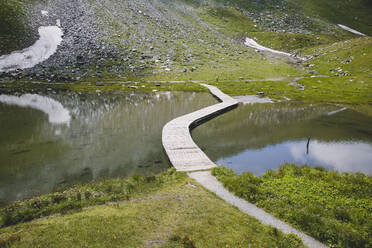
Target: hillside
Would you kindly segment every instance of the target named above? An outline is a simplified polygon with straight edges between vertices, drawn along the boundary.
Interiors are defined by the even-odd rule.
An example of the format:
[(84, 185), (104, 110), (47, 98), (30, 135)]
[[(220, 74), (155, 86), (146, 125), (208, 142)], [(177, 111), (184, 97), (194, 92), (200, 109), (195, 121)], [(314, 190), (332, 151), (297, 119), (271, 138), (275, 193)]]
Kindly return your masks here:
[[(47, 60), (30, 69), (15, 73), (3, 73), (0, 77), (6, 81), (17, 79), (55, 81), (65, 81), (128, 80), (142, 78), (150, 80), (214, 80), (217, 76), (223, 80), (254, 79), (300, 76), (308, 72), (299, 65), (292, 66), (299, 62), (293, 59), (259, 53), (243, 44), (245, 37), (255, 38), (261, 45), (293, 53), (300, 49), (317, 46), (358, 37), (334, 25), (339, 19), (324, 18), (322, 13), (327, 10), (328, 5), (322, 4), (316, 5), (305, 0), (303, 5), (296, 1), (195, 1), (187, 0), (169, 1), (165, 0), (149, 1), (142, 0), (138, 1), (92, 0), (72, 1), (52, 0), (48, 1), (28, 0), (17, 1), (11, 0), (1, 3), (0, 19), (4, 20), (0, 30), (0, 54), (6, 54), (12, 51), (30, 46), (37, 38), (37, 28), (41, 26), (55, 25), (60, 21), (63, 32), (63, 40), (56, 53)], [(360, 22), (352, 26), (370, 34), (368, 11), (371, 5), (366, 1), (353, 5), (361, 7), (355, 11), (346, 4), (339, 4), (340, 13), (349, 12), (348, 16), (355, 16)]]

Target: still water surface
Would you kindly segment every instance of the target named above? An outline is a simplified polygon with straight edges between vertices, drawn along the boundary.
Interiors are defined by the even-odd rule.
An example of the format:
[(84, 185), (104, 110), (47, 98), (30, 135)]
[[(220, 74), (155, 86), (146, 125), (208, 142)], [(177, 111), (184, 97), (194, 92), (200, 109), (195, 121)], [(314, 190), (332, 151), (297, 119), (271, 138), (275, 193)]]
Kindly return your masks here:
[(194, 140), (216, 164), (228, 166), (233, 169), (236, 173), (251, 172), (257, 175), (261, 175), (270, 169), (275, 169), (285, 162), (301, 165), (320, 166), (342, 172), (361, 172), (372, 175), (372, 118), (352, 110), (330, 105), (310, 105), (282, 103), (275, 104), (245, 105), (212, 120), (197, 128), (193, 132)]
[(208, 93), (168, 93), (110, 93), (99, 95), (95, 93), (85, 94), (54, 94), (41, 96), (33, 94), (18, 96), (12, 96), (0, 95), (0, 205), (13, 201), (52, 191), (69, 185), (107, 178), (126, 177), (136, 173), (143, 175), (157, 173), (169, 167), (168, 163), (161, 146), (161, 130), (166, 123), (176, 117), (216, 103), (215, 99)]

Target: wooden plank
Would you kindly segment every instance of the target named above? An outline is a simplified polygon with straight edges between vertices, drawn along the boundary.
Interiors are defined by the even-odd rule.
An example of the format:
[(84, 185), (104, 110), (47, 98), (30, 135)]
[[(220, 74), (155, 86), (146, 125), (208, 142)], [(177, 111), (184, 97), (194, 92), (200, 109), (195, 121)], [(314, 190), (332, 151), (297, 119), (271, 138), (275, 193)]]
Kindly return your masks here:
[(163, 127), (162, 136), (162, 144), (171, 163), (178, 171), (192, 171), (209, 169), (216, 166), (200, 148), (195, 143), (192, 138), (189, 130), (212, 118), (237, 106), (238, 102), (234, 99), (220, 91), (219, 89), (213, 86), (205, 84), (201, 84), (209, 89), (211, 93), (221, 101), (221, 103), (213, 105), (177, 118), (169, 122)]

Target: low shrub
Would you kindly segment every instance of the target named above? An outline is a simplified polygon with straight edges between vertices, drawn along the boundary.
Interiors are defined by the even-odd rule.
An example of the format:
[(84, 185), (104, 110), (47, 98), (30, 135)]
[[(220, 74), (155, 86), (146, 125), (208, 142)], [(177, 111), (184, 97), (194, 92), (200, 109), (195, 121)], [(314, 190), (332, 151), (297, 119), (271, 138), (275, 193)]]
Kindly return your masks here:
[(237, 175), (230, 169), (223, 167), (214, 168), (212, 173), (222, 182), (225, 187), (237, 195), (251, 202), (309, 234), (332, 247), (353, 247), (368, 248), (372, 247), (372, 177), (359, 173), (340, 173), (326, 170), (320, 167), (313, 168), (308, 166), (301, 167), (291, 164), (285, 164), (276, 171), (270, 170), (260, 177), (256, 177), (250, 173), (245, 173)]
[(172, 168), (156, 176), (143, 177), (139, 175), (135, 175), (127, 179), (119, 179), (109, 180), (93, 184), (78, 185), (66, 190), (44, 195), (27, 200), (13, 203), (0, 209), (0, 227), (14, 225), (18, 223), (25, 222), (41, 217), (47, 216), (52, 214), (61, 213), (63, 214), (68, 212), (81, 210), (83, 207), (102, 204), (109, 202), (128, 200), (139, 193), (158, 189), (163, 185), (184, 178), (186, 173), (177, 172)]

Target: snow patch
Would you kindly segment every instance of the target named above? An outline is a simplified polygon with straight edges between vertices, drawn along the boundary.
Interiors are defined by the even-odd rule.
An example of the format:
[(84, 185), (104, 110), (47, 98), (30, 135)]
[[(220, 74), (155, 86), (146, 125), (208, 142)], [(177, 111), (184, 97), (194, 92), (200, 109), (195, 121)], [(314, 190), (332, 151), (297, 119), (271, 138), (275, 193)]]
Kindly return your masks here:
[(358, 35), (362, 36), (366, 36), (366, 35), (362, 33), (351, 28), (341, 24), (337, 24), (339, 27), (345, 30)]
[(41, 9), (41, 14), (44, 16), (48, 16), (49, 15), (48, 11), (42, 10)]
[(258, 50), (265, 51), (277, 54), (279, 54), (287, 56), (293, 56), (290, 54), (285, 52), (279, 51), (265, 47), (259, 44), (254, 40), (250, 38), (247, 37), (244, 44), (247, 46)]
[(48, 115), (48, 121), (52, 124), (65, 124), (69, 125), (71, 118), (69, 111), (59, 102), (53, 99), (48, 97), (35, 94), (27, 94), (20, 96), (4, 95), (0, 95), (0, 102), (6, 104), (10, 105), (14, 105), (22, 107), (30, 107), (42, 111)]
[(56, 52), (58, 46), (62, 41), (62, 37), (63, 33), (62, 29), (58, 26), (43, 26), (38, 29), (40, 38), (33, 45), (29, 47), (19, 51), (15, 51), (8, 55), (0, 56), (0, 72), (6, 72), (15, 70), (20, 69), (30, 68), (47, 59)]

